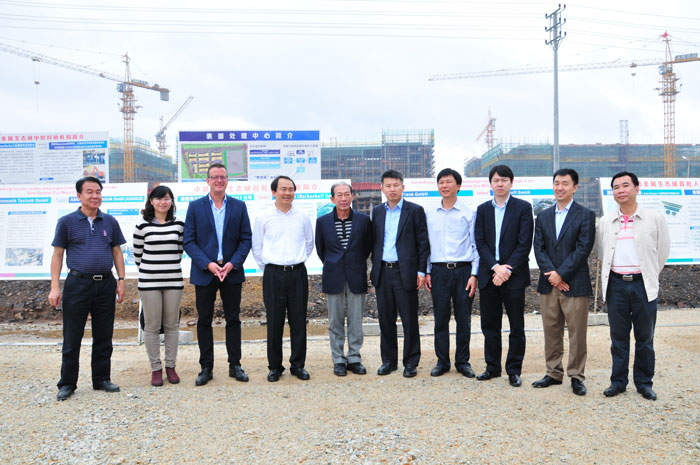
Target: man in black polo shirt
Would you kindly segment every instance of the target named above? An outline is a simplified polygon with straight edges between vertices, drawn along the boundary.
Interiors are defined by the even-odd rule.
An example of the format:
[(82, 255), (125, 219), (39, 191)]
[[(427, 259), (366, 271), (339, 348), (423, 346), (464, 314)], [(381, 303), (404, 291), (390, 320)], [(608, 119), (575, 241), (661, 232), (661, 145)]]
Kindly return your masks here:
[[(65, 250), (67, 266), (70, 270), (64, 284), (63, 293), (63, 340), (61, 377), (58, 383), (57, 400), (62, 401), (71, 396), (77, 387), (81, 343), (88, 314), (91, 315), (93, 339), (91, 366), (93, 389), (116, 393), (121, 389), (110, 380), (113, 328), (115, 312), (115, 293), (117, 302), (123, 302), (125, 290), (125, 269), (123, 256), (120, 246), (126, 242), (116, 219), (98, 210), (102, 202), (102, 184), (97, 178), (89, 176), (81, 179), (76, 183), (77, 196), (81, 206), (78, 210), (59, 219), (52, 245), (54, 249), (51, 264), (51, 288), (48, 299), (51, 305), (59, 306), (61, 301), (60, 277)], [(111, 271), (113, 264), (117, 271), (118, 281), (114, 279)]]

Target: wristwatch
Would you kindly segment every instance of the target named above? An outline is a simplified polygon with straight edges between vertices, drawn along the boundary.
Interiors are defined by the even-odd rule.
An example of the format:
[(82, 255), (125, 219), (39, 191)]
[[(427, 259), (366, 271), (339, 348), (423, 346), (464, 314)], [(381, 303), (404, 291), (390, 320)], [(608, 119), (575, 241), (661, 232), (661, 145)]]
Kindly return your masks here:
[(126, 279), (123, 277), (118, 277), (118, 281), (123, 281)]

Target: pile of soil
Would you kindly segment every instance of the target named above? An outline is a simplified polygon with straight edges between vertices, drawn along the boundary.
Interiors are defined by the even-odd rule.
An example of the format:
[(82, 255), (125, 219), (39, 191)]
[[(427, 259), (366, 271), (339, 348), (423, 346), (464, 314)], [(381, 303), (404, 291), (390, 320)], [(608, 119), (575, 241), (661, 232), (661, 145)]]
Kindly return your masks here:
[[(49, 305), (47, 298), (51, 284), (47, 281), (22, 281), (6, 280), (0, 282), (0, 322), (28, 322), (61, 319), (61, 311)], [(668, 266), (663, 269), (660, 278), (659, 308), (693, 308), (700, 307), (700, 265), (690, 266)], [(265, 319), (265, 311), (262, 299), (262, 277), (248, 277), (243, 286), (241, 306), (241, 318)], [(309, 276), (309, 296), (308, 319), (327, 318), (327, 307), (325, 295), (321, 291), (321, 276)], [(137, 319), (139, 301), (136, 280), (128, 280), (126, 298), (122, 304), (118, 304), (116, 310), (116, 319)], [(181, 306), (183, 318), (189, 317), (196, 318), (195, 294), (194, 288), (187, 280)], [(536, 290), (538, 270), (531, 270), (532, 284), (526, 291), (526, 312), (533, 312), (539, 310), (539, 299)], [(421, 315), (432, 315), (432, 299), (430, 293), (422, 289), (419, 293), (419, 311)], [(377, 318), (376, 298), (374, 288), (370, 285), (365, 307), (365, 317)], [(589, 261), (594, 289), (596, 273), (596, 255), (592, 254)], [(215, 316), (223, 318), (222, 302), (217, 298)], [(475, 296), (473, 310), (475, 314), (479, 314), (479, 292)], [(606, 311), (600, 295), (597, 304), (597, 311)], [(591, 309), (595, 306), (592, 298)]]

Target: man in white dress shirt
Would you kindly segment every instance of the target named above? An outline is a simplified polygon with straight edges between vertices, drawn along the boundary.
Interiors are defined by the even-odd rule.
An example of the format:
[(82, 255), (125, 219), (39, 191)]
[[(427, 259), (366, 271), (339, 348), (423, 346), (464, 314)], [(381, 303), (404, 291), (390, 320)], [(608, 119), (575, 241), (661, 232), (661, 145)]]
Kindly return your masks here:
[(437, 177), (438, 190), (442, 198), (440, 204), (426, 209), (429, 239), (431, 252), (426, 280), (426, 288), (432, 292), (434, 319), (434, 341), (437, 363), (431, 372), (431, 376), (440, 376), (450, 370), (450, 355), (449, 324), (452, 306), (456, 323), (456, 336), (455, 369), (465, 377), (474, 378), (475, 374), (469, 362), (470, 356), (469, 348), (471, 327), (471, 314), (473, 297), (477, 287), (477, 278), (479, 263), (479, 256), (474, 239), (475, 211), (458, 199), (462, 178), (458, 172), (449, 168), (441, 170)]
[(314, 247), (313, 228), (309, 216), (292, 206), (295, 195), (296, 187), (292, 179), (281, 174), (272, 181), (271, 188), (275, 200), (274, 207), (257, 218), (253, 230), (252, 249), (253, 255), (259, 267), (264, 270), (263, 279), (263, 298), (267, 316), (267, 352), (269, 373), (267, 379), (271, 382), (277, 382), (284, 370), (282, 346), (285, 312), (289, 323), (291, 344), (290, 373), (302, 380), (307, 380), (311, 377), (304, 367), (306, 355), (306, 320), (308, 296), (308, 278), (304, 263), (312, 252)]

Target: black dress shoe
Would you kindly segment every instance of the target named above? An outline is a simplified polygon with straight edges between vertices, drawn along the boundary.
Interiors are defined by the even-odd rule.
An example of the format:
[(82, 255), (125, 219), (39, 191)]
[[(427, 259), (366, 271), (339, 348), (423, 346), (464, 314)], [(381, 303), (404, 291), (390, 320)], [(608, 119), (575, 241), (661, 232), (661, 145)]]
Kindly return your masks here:
[(417, 368), (414, 366), (410, 365), (406, 365), (404, 368), (403, 372), (403, 376), (407, 378), (415, 377), (417, 374)]
[(516, 374), (510, 374), (509, 377), (509, 384), (514, 387), (519, 387), (522, 385), (522, 381), (520, 375)]
[(446, 373), (449, 372), (450, 368), (449, 367), (445, 367), (442, 365), (438, 364), (431, 370), (430, 375), (433, 377), (437, 377), (441, 376)]
[(112, 393), (120, 392), (120, 388), (109, 380), (105, 380), (95, 385), (93, 385), (93, 389), (95, 390), (99, 390)]
[(501, 373), (493, 373), (486, 370), (475, 378), (479, 381), (484, 381), (499, 377), (501, 376)]
[(475, 373), (470, 365), (466, 365), (462, 366), (456, 367), (457, 371), (467, 378), (475, 378)]
[(360, 362), (356, 362), (354, 363), (349, 363), (347, 366), (347, 370), (348, 370), (355, 374), (360, 375), (365, 375), (367, 372), (366, 368)]
[(298, 379), (303, 380), (309, 380), (310, 376), (308, 372), (303, 368), (290, 368), (290, 370), (291, 374), (297, 377)]
[(282, 373), (282, 370), (276, 369), (270, 369), (269, 374), (268, 372), (267, 380), (270, 382), (276, 382), (279, 380)]
[(572, 377), (571, 381), (571, 385), (573, 393), (579, 396), (583, 396), (587, 394), (587, 390), (584, 384), (581, 380)]
[(649, 387), (643, 387), (645, 388), (638, 389), (638, 391), (642, 396), (645, 399), (655, 401), (657, 400), (657, 396), (655, 392)]
[[(561, 385), (562, 381), (553, 378), (546, 374), (543, 378), (532, 383), (533, 388), (546, 388), (552, 385)], [(572, 379), (572, 384), (573, 382), (573, 377)]]
[(72, 386), (62, 386), (59, 390), (56, 397), (57, 401), (63, 401), (67, 399), (75, 392), (75, 388)]
[(377, 372), (377, 374), (381, 376), (390, 374), (392, 372), (397, 370), (397, 366), (389, 363), (385, 363), (380, 366), (380, 367)]
[(248, 382), (249, 378), (240, 365), (234, 365), (236, 366), (231, 366), (229, 369), (229, 377), (235, 378), (237, 381), (242, 382)]
[(609, 397), (613, 397), (617, 395), (626, 391), (626, 387), (620, 387), (616, 385), (612, 385), (605, 389), (604, 392), (604, 396)]
[(209, 380), (213, 379), (213, 375), (212, 368), (203, 368), (199, 374), (198, 375), (195, 381), (196, 386), (202, 386), (207, 384)]
[(347, 374), (347, 368), (346, 364), (342, 363), (335, 363), (334, 366), (333, 371), (334, 375), (339, 376), (346, 376)]

